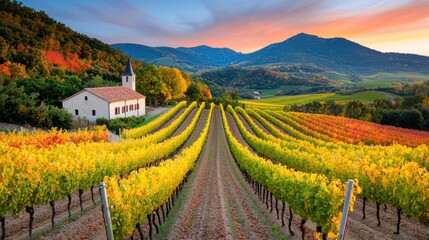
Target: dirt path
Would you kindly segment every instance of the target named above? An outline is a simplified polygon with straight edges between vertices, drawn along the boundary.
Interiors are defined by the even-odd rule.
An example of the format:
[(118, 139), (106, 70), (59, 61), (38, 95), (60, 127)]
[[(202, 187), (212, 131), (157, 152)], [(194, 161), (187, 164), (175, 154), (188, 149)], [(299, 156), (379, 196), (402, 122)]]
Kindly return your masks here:
[[(186, 118), (180, 125), (171, 135), (170, 137), (172, 137), (176, 136), (186, 129), (188, 126), (192, 121), (192, 120), (195, 116), (198, 110), (199, 109), (193, 109)], [(203, 114), (202, 112), (200, 118), (200, 119)], [(180, 116), (179, 114), (178, 116)], [(167, 124), (166, 126), (168, 126)]]
[[(94, 205), (91, 199), (91, 194), (89, 190), (86, 190), (83, 195), (83, 212), (80, 211), (79, 198), (77, 193), (72, 195), (71, 208), (71, 219), (68, 215), (67, 208), (68, 201), (67, 198), (59, 201), (55, 202), (55, 209), (56, 213), (55, 220), (56, 228), (52, 230), (51, 221), (52, 212), (49, 204), (45, 205), (35, 206), (35, 210), (33, 228), (33, 235), (35, 238), (49, 231), (56, 231), (64, 225), (66, 225), (70, 222), (72, 222), (81, 216), (86, 214), (96, 208), (99, 211), (98, 205), (99, 201), (98, 187), (94, 187), (94, 200), (98, 204)], [(6, 216), (6, 239), (29, 239), (29, 214), (23, 212), (18, 218), (14, 218), (11, 216)]]
[(252, 128), (251, 128), (249, 124), (245, 119), (242, 114), (237, 112), (237, 115), (249, 131), (252, 134), (256, 136), (256, 134)]
[[(190, 146), (191, 145), (197, 140), (201, 132), (205, 125), (206, 121), (208, 117), (209, 111), (208, 109), (204, 109), (201, 114), (194, 131), (184, 144), (181, 149), (183, 149)], [(189, 125), (192, 120), (192, 118), (188, 120), (190, 121), (186, 121), (181, 125), (183, 125), (183, 129), (182, 130), (182, 126), (178, 128), (182, 131)], [(174, 136), (178, 134), (179, 133), (174, 132), (173, 134)]]
[(8, 123), (4, 123), (0, 122), (0, 130), (9, 131), (21, 131), (21, 127), (22, 128), (28, 131), (33, 131), (36, 129), (32, 127), (27, 127), (20, 125)]
[(154, 108), (146, 106), (146, 114), (148, 117), (153, 116), (159, 114), (163, 114), (171, 109), (170, 107), (160, 107)]
[(215, 109), (213, 113), (212, 124), (205, 146), (189, 182), (190, 186), (184, 192), (185, 198), (183, 206), (179, 211), (177, 218), (168, 230), (167, 239), (269, 239), (273, 238), (271, 229), (274, 223), (266, 215), (265, 211), (251, 191), (235, 164), (227, 143), (219, 110)]
[(185, 108), (183, 108), (181, 109), (177, 112), (169, 119), (163, 124), (162, 124), (158, 127), (152, 131), (151, 131), (147, 134), (150, 134), (160, 130), (171, 124), (171, 122), (172, 122), (178, 117), (185, 111)]

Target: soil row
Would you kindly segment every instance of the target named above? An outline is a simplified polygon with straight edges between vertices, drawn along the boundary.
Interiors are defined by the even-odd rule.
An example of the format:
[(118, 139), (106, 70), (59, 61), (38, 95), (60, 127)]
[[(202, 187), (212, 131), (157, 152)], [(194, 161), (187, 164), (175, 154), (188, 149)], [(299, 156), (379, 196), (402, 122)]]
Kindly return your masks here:
[(246, 182), (235, 162), (228, 145), (223, 127), (220, 111), (215, 108), (212, 118), (212, 122), (207, 141), (193, 173), (190, 177), (189, 185), (184, 192), (183, 203), (179, 208), (178, 213), (171, 226), (166, 229), (166, 239), (278, 239), (285, 235), (285, 231), (278, 227), (280, 222), (257, 197), (250, 186)]

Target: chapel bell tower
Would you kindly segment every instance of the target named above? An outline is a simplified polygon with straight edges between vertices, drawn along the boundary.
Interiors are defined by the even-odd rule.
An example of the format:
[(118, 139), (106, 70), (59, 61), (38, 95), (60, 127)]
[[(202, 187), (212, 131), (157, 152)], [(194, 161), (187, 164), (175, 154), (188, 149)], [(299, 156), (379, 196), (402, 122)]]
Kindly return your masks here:
[(124, 73), (122, 75), (122, 86), (129, 88), (134, 91), (136, 91), (135, 82), (135, 74), (133, 71), (130, 59), (128, 59)]

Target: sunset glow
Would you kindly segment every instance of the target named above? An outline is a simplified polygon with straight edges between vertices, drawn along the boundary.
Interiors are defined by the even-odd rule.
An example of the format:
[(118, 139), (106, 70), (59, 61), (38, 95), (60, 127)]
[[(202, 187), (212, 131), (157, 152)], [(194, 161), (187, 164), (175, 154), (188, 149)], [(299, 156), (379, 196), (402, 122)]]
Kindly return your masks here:
[(358, 1), (311, 0), (297, 1), (284, 1), (228, 0), (212, 1), (208, 0), (160, 1), (140, 1), (136, 0), (122, 1), (83, 1), (23, 0), (24, 5), (44, 11), (55, 19), (80, 32), (108, 43), (137, 43), (152, 46), (190, 47), (200, 45), (208, 45), (214, 47), (227, 47), (240, 52), (252, 52), (275, 42), (280, 42), (301, 32), (317, 35), (321, 37), (343, 37), (368, 47), (385, 52), (397, 52), (421, 54), (429, 56), (429, 1), (376, 1), (372, 0)]

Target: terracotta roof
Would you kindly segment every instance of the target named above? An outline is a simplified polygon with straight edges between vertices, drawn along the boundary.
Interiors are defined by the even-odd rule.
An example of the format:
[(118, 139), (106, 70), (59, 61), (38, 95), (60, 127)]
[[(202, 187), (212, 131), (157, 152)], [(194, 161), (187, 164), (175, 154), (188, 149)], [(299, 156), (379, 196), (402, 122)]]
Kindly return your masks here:
[(143, 98), (145, 98), (145, 96), (130, 89), (126, 87), (121, 86), (117, 86), (115, 87), (107, 87), (91, 88), (87, 88), (83, 89), (85, 90), (92, 93), (97, 96), (109, 102), (114, 102), (128, 100)]
[(123, 72), (122, 76), (133, 76), (136, 74), (133, 71), (130, 59), (128, 59), (124, 73)]

